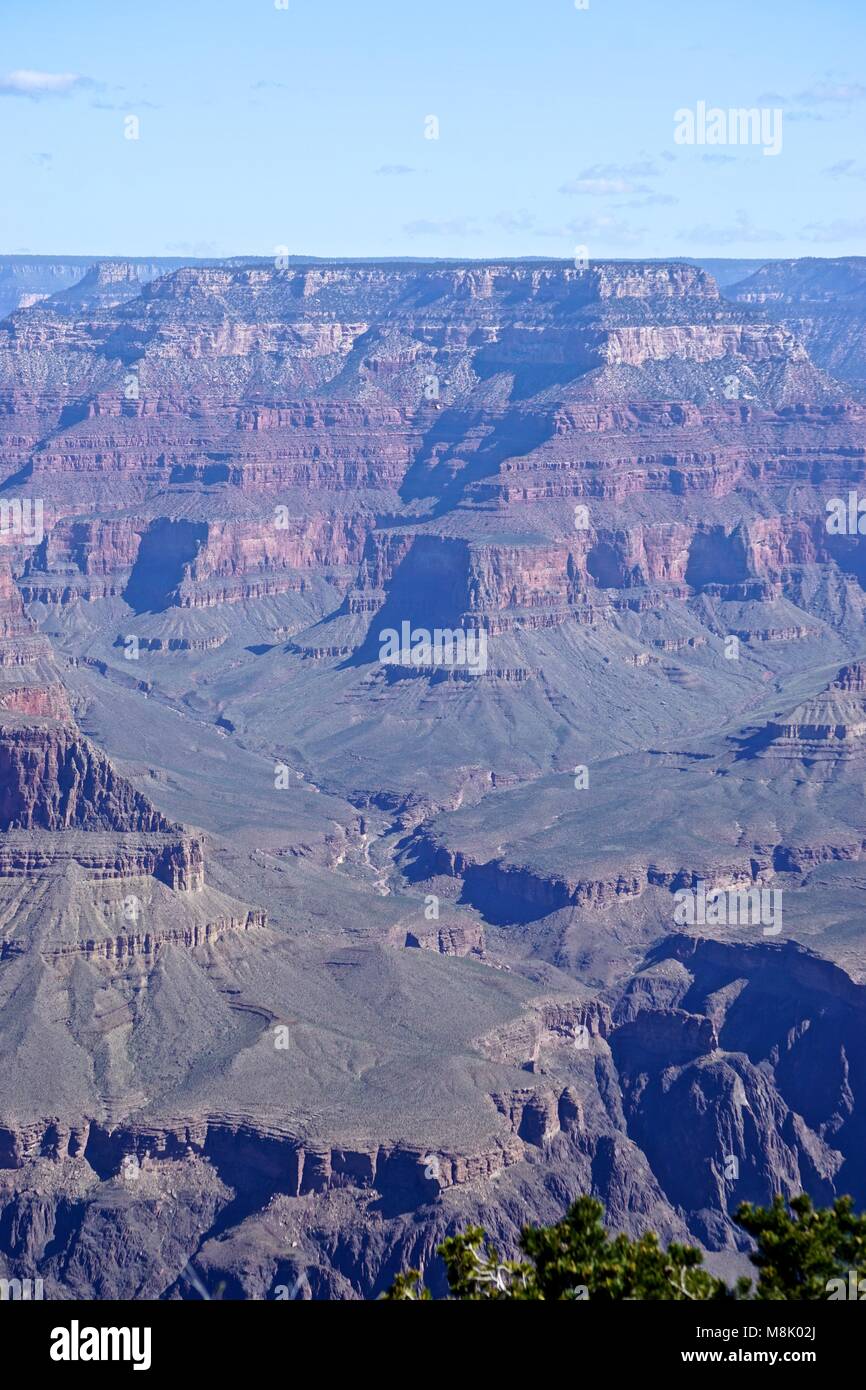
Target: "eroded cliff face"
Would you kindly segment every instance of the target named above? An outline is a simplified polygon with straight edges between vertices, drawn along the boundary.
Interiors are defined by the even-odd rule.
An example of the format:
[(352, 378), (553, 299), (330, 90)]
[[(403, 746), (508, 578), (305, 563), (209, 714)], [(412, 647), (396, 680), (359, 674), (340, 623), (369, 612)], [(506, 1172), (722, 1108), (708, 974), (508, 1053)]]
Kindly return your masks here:
[(50, 644), (25, 615), (22, 599), (13, 577), (11, 566), (4, 551), (0, 548), (0, 721), (9, 716), (39, 716), (61, 721), (71, 718), (69, 703), (52, 655)]
[[(788, 945), (745, 947), (674, 935), (658, 945), (642, 972), (606, 1001), (544, 1003), (528, 1021), (495, 1031), (480, 1041), (488, 1055), (524, 1065), (527, 1084), (489, 1097), (505, 1128), (496, 1143), (460, 1154), (424, 1146), (367, 1144), (321, 1146), (267, 1126), (225, 1117), (152, 1126), (50, 1125), (0, 1131), (0, 1206), (8, 1268), (18, 1277), (42, 1277), (51, 1290), (71, 1286), (79, 1296), (131, 1296), (127, 1264), (93, 1249), (94, 1229), (118, 1219), (124, 1240), (149, 1249), (137, 1272), (154, 1295), (192, 1296), (180, 1277), (190, 1259), (212, 1293), (224, 1279), (231, 1297), (279, 1298), (288, 1273), (307, 1285), (300, 1297), (374, 1297), (399, 1269), (422, 1253), (435, 1287), (442, 1284), (434, 1244), (466, 1221), (484, 1218), (510, 1253), (523, 1218), (548, 1219), (557, 1202), (583, 1189), (604, 1197), (611, 1224), (637, 1232), (654, 1226), (670, 1238), (689, 1232), (714, 1248), (743, 1249), (731, 1214), (741, 1199), (763, 1202), (805, 1189), (824, 1202), (843, 1188), (861, 1200), (865, 1183), (857, 1099), (864, 1077), (862, 1030), (863, 990), (832, 964)], [(162, 1206), (177, 1214), (173, 1245), (151, 1244), (154, 1217)], [(326, 1235), (340, 1230), (339, 1250)]]
[[(436, 1241), (476, 1218), (512, 1253), (524, 1220), (554, 1220), (579, 1191), (602, 1197), (612, 1226), (741, 1251), (732, 1210), (780, 1191), (865, 1196), (857, 1105), (864, 959), (855, 923), (862, 861), (865, 567), (857, 534), (830, 534), (825, 504), (864, 485), (866, 414), (857, 394), (830, 374), (837, 350), (812, 351), (827, 321), (813, 314), (805, 341), (771, 296), (729, 301), (697, 266), (635, 265), (208, 265), (154, 277), (139, 267), (104, 265), (0, 321), (0, 468), (4, 496), (42, 504), (44, 535), (4, 534), (0, 568), (0, 1043), (21, 1061), (0, 1095), (0, 1251), (16, 1277), (42, 1277), (57, 1295), (196, 1297), (186, 1268), (229, 1297), (373, 1297), (403, 1264), (434, 1264)], [(677, 894), (783, 893), (784, 917), (775, 921), (678, 930)], [(380, 656), (384, 631), (483, 634), (486, 660), (477, 671)]]
[[(82, 732), (75, 721), (51, 643), (27, 616), (7, 558), (15, 553), (9, 545), (0, 554), (0, 960), (28, 962), (79, 958), (112, 962), (138, 957), (152, 964), (166, 944), (189, 949), (219, 939), (225, 932), (265, 926), (263, 911), (205, 891), (203, 841), (161, 813)], [(82, 555), (87, 553), (86, 538), (78, 537)]]
[(133, 788), (116, 775), (108, 760), (72, 731), (62, 727), (24, 725), (5, 728), (0, 743), (0, 783), (3, 789), (0, 804), (0, 826), (1, 830), (32, 829), (51, 831), (75, 829), (86, 831), (166, 831), (169, 823)]
[[(350, 593), (376, 545), (386, 551), (421, 517), (427, 531), (446, 528), (436, 515), (457, 502), (471, 511), (451, 518), (487, 573), (466, 582), (465, 612), (510, 609), (580, 611), (587, 590), (701, 582), (688, 557), (707, 527), (705, 499), (742, 498), (745, 557), (738, 577), (761, 582), (770, 547), (788, 572), (811, 548), (816, 564), (833, 561), (813, 495), (779, 518), (755, 516), (754, 489), (789, 495), (792, 487), (840, 486), (861, 475), (864, 461), (864, 413), (814, 367), (793, 334), (721, 299), (712, 278), (696, 267), (634, 264), (578, 271), (565, 266), (415, 267), (188, 267), (152, 281), (124, 303), (54, 299), (13, 315), (0, 327), (0, 385), (6, 404), (3, 456), (10, 474), (25, 471), (25, 492), (45, 499), (48, 539), (27, 560), (23, 591), (29, 600), (63, 604), (125, 595), (154, 563), (149, 552), (167, 525), (195, 527), (196, 537), (174, 582), (151, 600), (197, 610), (299, 591), (313, 578)], [(481, 518), (494, 508), (500, 533), (546, 532), (503, 547), (503, 567), (521, 571), (510, 585), (484, 539)], [(91, 276), (129, 285), (138, 274), (104, 266)], [(552, 584), (542, 601), (532, 576), (540, 572)], [(153, 511), (154, 488), (165, 510)]]
[(866, 304), (866, 271), (863, 257), (843, 257), (827, 260), (816, 258), (769, 263), (733, 285), (727, 293), (739, 303), (758, 307), (762, 313), (785, 324), (804, 344), (816, 362), (851, 387), (862, 400), (866, 381), (866, 334), (863, 311)]

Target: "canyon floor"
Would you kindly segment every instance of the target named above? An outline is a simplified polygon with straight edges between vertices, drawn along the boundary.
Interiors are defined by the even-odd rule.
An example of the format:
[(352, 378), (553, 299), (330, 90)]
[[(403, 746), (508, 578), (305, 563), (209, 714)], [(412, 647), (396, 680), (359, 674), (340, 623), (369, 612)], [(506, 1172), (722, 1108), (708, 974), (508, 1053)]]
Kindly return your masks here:
[[(866, 470), (866, 258), (741, 265), (610, 261), (581, 271), (563, 262), (132, 262), (0, 260), (0, 830), (0, 1278), (41, 1278), (51, 1299), (374, 1298), (409, 1264), (444, 1293), (437, 1243), (474, 1221), (512, 1253), (524, 1222), (556, 1220), (580, 1192), (602, 1198), (609, 1227), (699, 1243), (717, 1272), (743, 1272), (749, 1244), (731, 1217), (738, 1204), (806, 1190), (822, 1203), (843, 1192), (866, 1205), (866, 561), (855, 510)], [(481, 668), (441, 660), (424, 636), (481, 641)], [(421, 645), (383, 660), (384, 635), (406, 625)], [(827, 524), (836, 498), (847, 524)]]

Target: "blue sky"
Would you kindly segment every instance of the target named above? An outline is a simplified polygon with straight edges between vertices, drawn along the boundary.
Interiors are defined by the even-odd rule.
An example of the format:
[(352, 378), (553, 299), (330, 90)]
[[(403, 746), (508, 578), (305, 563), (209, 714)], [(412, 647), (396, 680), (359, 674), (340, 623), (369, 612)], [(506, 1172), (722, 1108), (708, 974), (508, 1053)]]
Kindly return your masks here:
[[(591, 257), (840, 255), (866, 252), (866, 5), (863, 0), (689, 0), (591, 0), (584, 11), (569, 0), (332, 0), (234, 0), (4, 0), (0, 9), (0, 165), (5, 195), (0, 216), (0, 252), (207, 256), (274, 253), (276, 247), (315, 255), (570, 256), (583, 244)], [(752, 144), (682, 145), (674, 142), (674, 112), (701, 102), (724, 109), (756, 106), (783, 110), (783, 149), (774, 157)], [(439, 139), (424, 138), (429, 116), (439, 119)], [(125, 138), (130, 115), (138, 118), (138, 140)]]

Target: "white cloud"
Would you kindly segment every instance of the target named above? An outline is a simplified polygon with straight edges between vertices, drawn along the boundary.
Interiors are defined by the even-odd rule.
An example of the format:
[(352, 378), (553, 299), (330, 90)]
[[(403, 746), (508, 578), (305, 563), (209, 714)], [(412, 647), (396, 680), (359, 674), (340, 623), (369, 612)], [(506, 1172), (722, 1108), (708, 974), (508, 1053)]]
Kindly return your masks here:
[(36, 100), (54, 96), (66, 96), (76, 89), (94, 85), (89, 78), (74, 73), (51, 73), (34, 70), (20, 69), (8, 73), (0, 78), (0, 95), (25, 97)]

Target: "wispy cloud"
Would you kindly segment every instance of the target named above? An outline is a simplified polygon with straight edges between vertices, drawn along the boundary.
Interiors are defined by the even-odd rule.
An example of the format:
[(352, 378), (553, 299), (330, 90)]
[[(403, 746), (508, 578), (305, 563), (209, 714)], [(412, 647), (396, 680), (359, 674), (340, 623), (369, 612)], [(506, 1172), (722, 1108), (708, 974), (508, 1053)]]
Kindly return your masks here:
[(785, 109), (785, 120), (790, 123), (811, 122), (828, 122), (838, 119), (846, 114), (848, 109), (836, 109), (826, 108), (820, 109), (802, 108)]
[(403, 231), (409, 236), (416, 237), (427, 236), (438, 237), (476, 235), (480, 234), (480, 229), (472, 218), (456, 218), (439, 220), (419, 219), (404, 224)]
[(199, 240), (194, 242), (188, 241), (169, 242), (164, 245), (164, 249), (167, 254), (175, 256), (186, 256), (200, 258), (216, 258), (220, 253), (217, 243), (211, 241)]
[(578, 177), (561, 186), (560, 191), (565, 194), (583, 194), (593, 196), (606, 196), (645, 192), (649, 191), (647, 185), (637, 184), (630, 180), (620, 177)]
[(649, 159), (642, 159), (628, 164), (598, 163), (585, 169), (576, 177), (560, 185), (559, 192), (568, 195), (611, 196), (645, 194), (650, 192), (648, 186), (638, 180), (660, 176), (656, 163)]
[(383, 176), (401, 176), (413, 174), (418, 171), (414, 167), (403, 164), (383, 164), (374, 171), (376, 175)]
[(611, 214), (599, 214), (569, 222), (563, 230), (565, 234), (579, 243), (592, 246), (601, 243), (605, 245), (636, 245), (641, 242), (646, 232), (646, 227), (634, 225)]
[(738, 210), (734, 223), (720, 226), (704, 223), (678, 233), (677, 240), (702, 245), (727, 245), (739, 243), (763, 243), (784, 241), (784, 234), (774, 229), (764, 228), (754, 225), (744, 210)]
[(795, 122), (813, 121), (824, 122), (841, 118), (847, 115), (855, 104), (866, 100), (866, 86), (862, 82), (841, 80), (828, 75), (824, 79), (813, 82), (802, 90), (788, 96), (775, 92), (764, 93), (757, 98), (758, 105), (781, 106), (785, 108), (785, 120)]
[(794, 99), (799, 105), (808, 106), (827, 104), (849, 104), (866, 99), (866, 86), (858, 82), (843, 82), (821, 81), (796, 94)]
[(520, 209), (513, 211), (503, 211), (496, 214), (492, 221), (499, 228), (510, 233), (527, 233), (536, 229), (537, 225), (537, 217), (526, 209)]
[(835, 178), (853, 178), (859, 180), (866, 180), (866, 165), (862, 164), (858, 165), (854, 159), (848, 158), (828, 167), (823, 172)]
[(646, 193), (630, 198), (623, 202), (614, 205), (618, 208), (639, 208), (653, 206), (670, 206), (678, 204), (679, 199), (673, 195), (650, 191)]
[(680, 201), (672, 195), (656, 191), (643, 180), (660, 178), (661, 171), (654, 159), (645, 156), (631, 163), (598, 163), (583, 170), (577, 177), (566, 182), (558, 187), (561, 194), (593, 197), (609, 200), (613, 211), (656, 206), (672, 205)]
[(92, 109), (111, 111), (133, 112), (145, 109), (155, 110), (160, 109), (158, 105), (146, 100), (131, 100), (124, 102), (113, 102), (98, 100), (91, 103)]
[(803, 235), (806, 240), (816, 243), (824, 244), (863, 238), (866, 234), (866, 216), (854, 219), (838, 218), (826, 223), (811, 223), (806, 225), (803, 230)]
[(96, 85), (90, 78), (75, 73), (50, 73), (36, 70), (20, 69), (5, 74), (0, 79), (0, 95), (21, 97), (37, 100), (53, 97), (64, 97), (81, 88), (92, 87)]
[(530, 234), (536, 237), (561, 243), (563, 247), (562, 255), (570, 255), (575, 244), (598, 244), (631, 246), (639, 244), (647, 229), (642, 226), (635, 226), (611, 213), (595, 213), (563, 223), (552, 225), (542, 221), (533, 213), (524, 208), (511, 211), (501, 211), (491, 219), (491, 225), (511, 234), (522, 236)]

